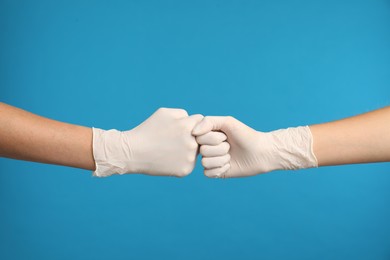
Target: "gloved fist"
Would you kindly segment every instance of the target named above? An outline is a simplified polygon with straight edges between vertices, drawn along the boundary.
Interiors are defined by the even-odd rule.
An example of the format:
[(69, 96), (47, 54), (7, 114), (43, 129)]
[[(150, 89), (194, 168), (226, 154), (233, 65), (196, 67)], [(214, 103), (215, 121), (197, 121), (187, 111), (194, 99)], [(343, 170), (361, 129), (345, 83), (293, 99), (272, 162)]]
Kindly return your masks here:
[[(203, 157), (202, 164), (205, 169), (204, 174), (209, 177), (220, 178), (243, 177), (250, 176), (275, 170), (307, 168), (318, 166), (317, 161), (312, 151), (312, 136), (309, 127), (302, 127), (283, 129), (267, 133), (259, 132), (249, 127), (232, 117), (223, 117), (207, 116), (196, 126), (192, 132), (200, 146), (200, 152)], [(227, 136), (227, 142), (226, 139), (221, 132)]]
[(192, 171), (195, 165), (198, 148), (195, 138), (191, 133), (195, 125), (201, 121), (203, 117), (202, 115), (195, 115), (189, 116), (185, 110), (181, 109), (176, 109), (160, 108), (144, 122), (132, 130), (122, 132), (117, 130), (104, 131), (93, 127), (93, 152), (96, 165), (94, 176), (105, 177), (113, 174), (136, 173), (142, 173), (150, 175), (183, 177), (189, 175)]

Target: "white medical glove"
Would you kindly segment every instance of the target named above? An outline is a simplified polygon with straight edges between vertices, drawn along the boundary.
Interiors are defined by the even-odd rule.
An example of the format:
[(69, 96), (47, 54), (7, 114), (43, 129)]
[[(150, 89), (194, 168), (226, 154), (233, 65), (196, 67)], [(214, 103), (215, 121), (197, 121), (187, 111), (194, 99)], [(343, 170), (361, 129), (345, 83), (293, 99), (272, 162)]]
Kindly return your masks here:
[(170, 176), (183, 177), (189, 175), (192, 171), (195, 165), (198, 149), (198, 145), (194, 137), (191, 133), (195, 125), (201, 121), (203, 117), (202, 115), (195, 115), (189, 116), (185, 110), (177, 109), (160, 108), (156, 112), (140, 125), (131, 130), (127, 131), (110, 130), (106, 131), (97, 128), (93, 128), (93, 153), (96, 165), (96, 169), (93, 175), (100, 177), (109, 176), (113, 174), (136, 173), (159, 176)]
[[(303, 168), (318, 167), (317, 160), (312, 149), (312, 137), (311, 132), (308, 126), (284, 129), (279, 130), (266, 133), (256, 131), (232, 117), (221, 117), (207, 116), (195, 127), (192, 133), (196, 136), (197, 141), (200, 146), (200, 152), (203, 156), (202, 163), (205, 169), (204, 174), (209, 177), (220, 178), (243, 177), (250, 176), (275, 170), (299, 169)], [(220, 131), (227, 135), (227, 142), (222, 138), (220, 133), (213, 131)]]

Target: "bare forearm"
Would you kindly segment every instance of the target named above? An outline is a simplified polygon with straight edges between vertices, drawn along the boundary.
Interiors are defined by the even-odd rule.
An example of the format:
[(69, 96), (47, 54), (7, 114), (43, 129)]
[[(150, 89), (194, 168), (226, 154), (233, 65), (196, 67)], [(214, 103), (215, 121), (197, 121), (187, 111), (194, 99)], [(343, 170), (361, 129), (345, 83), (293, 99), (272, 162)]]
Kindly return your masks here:
[(17, 159), (69, 166), (86, 169), (94, 170), (95, 166), (92, 151), (92, 130), (89, 128), (64, 123), (41, 117), (20, 109), (1, 103), (0, 104), (0, 156)]
[(390, 107), (389, 107), (341, 120), (323, 124), (309, 126), (313, 135), (313, 150), (318, 160), (319, 166), (348, 164), (390, 161)]

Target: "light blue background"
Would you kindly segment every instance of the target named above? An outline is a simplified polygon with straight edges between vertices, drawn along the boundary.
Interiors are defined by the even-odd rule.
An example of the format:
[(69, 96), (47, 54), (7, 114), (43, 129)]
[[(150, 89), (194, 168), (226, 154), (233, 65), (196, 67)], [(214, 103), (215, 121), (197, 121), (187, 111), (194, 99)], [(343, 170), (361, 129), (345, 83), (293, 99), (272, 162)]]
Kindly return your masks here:
[[(134, 127), (160, 107), (181, 107), (192, 113), (211, 115), (232, 115), (258, 130), (267, 131), (284, 127), (324, 122), (357, 114), (388, 105), (390, 101), (390, 1), (274, 1), (21, 1), (1, 0), (0, 5), (0, 97), (2, 101), (50, 118), (82, 125), (125, 130)], [(200, 164), (189, 177), (182, 179), (129, 175), (102, 179), (92, 178), (90, 172), (76, 169), (3, 159), (0, 164), (0, 259), (301, 259), (390, 259), (390, 165), (386, 163), (323, 168), (293, 172), (277, 172), (244, 179), (216, 180), (204, 178)]]

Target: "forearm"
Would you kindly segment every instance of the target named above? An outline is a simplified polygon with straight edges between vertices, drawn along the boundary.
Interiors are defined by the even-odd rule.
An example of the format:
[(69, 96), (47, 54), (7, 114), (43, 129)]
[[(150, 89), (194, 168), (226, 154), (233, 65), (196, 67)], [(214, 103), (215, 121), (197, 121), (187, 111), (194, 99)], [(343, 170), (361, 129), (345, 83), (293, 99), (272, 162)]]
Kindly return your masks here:
[(62, 165), (91, 170), (95, 170), (95, 164), (92, 152), (92, 131), (90, 128), (68, 124), (41, 117), (20, 109), (1, 103), (0, 104), (0, 156), (5, 157), (24, 160)]
[(390, 107), (385, 108), (349, 118), (328, 123), (309, 126), (313, 136), (313, 150), (318, 160), (319, 166), (348, 164), (390, 161)]

